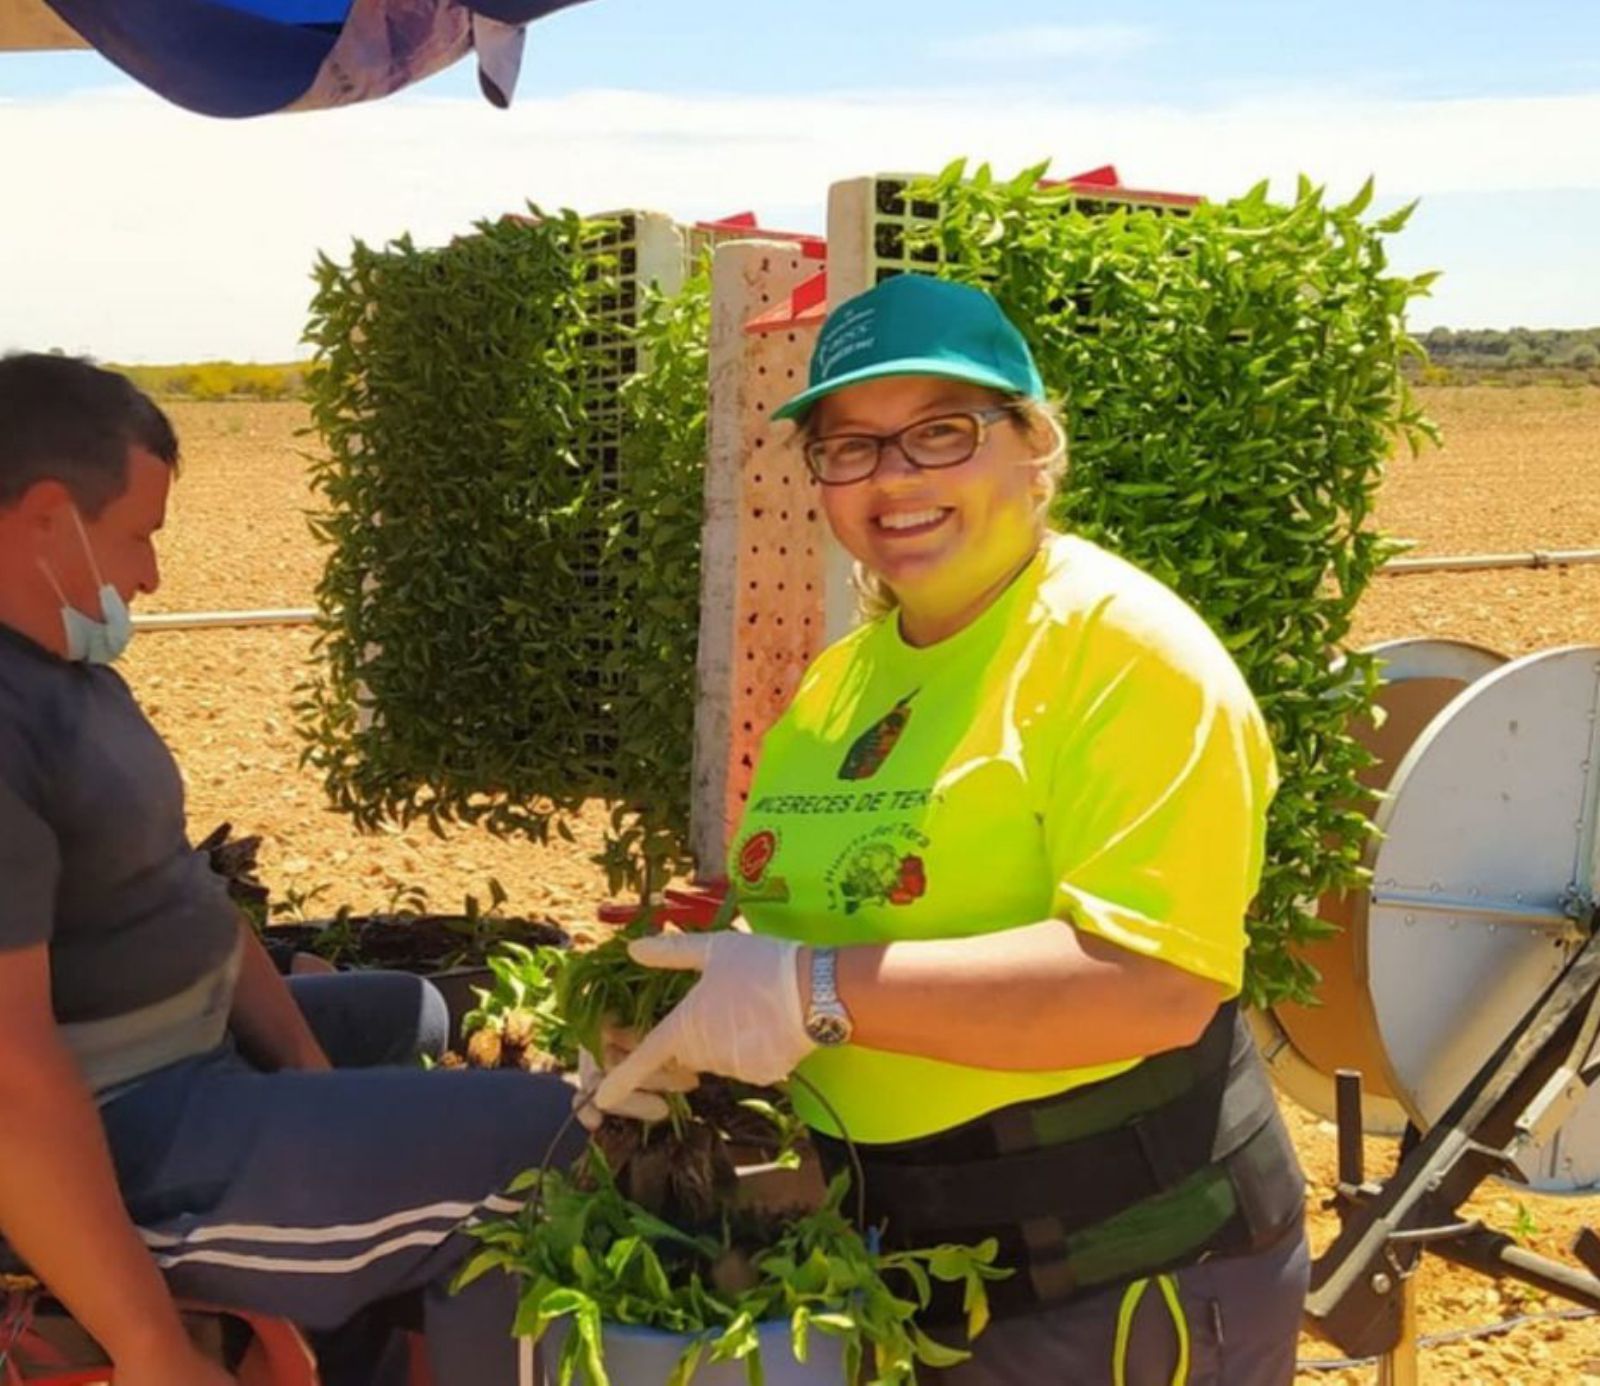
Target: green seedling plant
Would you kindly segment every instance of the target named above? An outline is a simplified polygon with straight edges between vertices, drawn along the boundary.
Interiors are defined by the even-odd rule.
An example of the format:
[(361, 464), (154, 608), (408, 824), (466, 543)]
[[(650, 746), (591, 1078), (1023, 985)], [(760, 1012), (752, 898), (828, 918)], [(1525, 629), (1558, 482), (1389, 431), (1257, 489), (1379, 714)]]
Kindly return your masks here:
[(506, 940), (485, 959), (493, 978), (491, 987), (474, 989), (478, 1004), (463, 1017), (461, 1027), (468, 1049), (468, 1059), (474, 1066), (492, 1068), (500, 1066), (506, 1049), (547, 1056), (552, 1066), (569, 1070), (576, 1065), (576, 1055), (556, 1005), (556, 975), (568, 955), (564, 950), (545, 945), (531, 946)]
[[(560, 1318), (570, 1322), (558, 1365), (559, 1382), (610, 1386), (604, 1363), (604, 1325), (639, 1325), (686, 1337), (672, 1382), (684, 1386), (702, 1363), (741, 1361), (753, 1386), (762, 1382), (758, 1327), (777, 1318), (788, 1324), (795, 1357), (804, 1362), (814, 1332), (840, 1339), (851, 1381), (912, 1382), (917, 1364), (947, 1365), (963, 1355), (930, 1339), (914, 1322), (940, 1281), (961, 1284), (970, 1333), (981, 1332), (987, 1317), (986, 1281), (1008, 1273), (994, 1266), (995, 1245), (881, 1251), (841, 1211), (849, 1185), (845, 1176), (834, 1179), (820, 1207), (755, 1205), (741, 1196), (739, 1166), (796, 1170), (806, 1160), (806, 1130), (783, 1093), (703, 1075), (697, 1090), (671, 1098), (669, 1119), (655, 1126), (608, 1117), (572, 1171), (531, 1171), (516, 1186), (532, 1196), (521, 1215), (476, 1229), (485, 1247), (464, 1269), (461, 1284), (496, 1268), (517, 1276), (522, 1286), (516, 1332), (538, 1339)], [(602, 1056), (616, 1031), (647, 1032), (684, 996), (695, 976), (641, 967), (628, 956), (627, 943), (653, 927), (647, 915), (599, 946), (583, 951), (505, 947), (490, 961), (496, 978), (466, 1023), (496, 1058), (511, 1017), (521, 1017), (538, 1045), (573, 1065), (580, 1047)]]
[[(356, 962), (361, 956), (360, 928), (353, 918), (353, 906), (346, 903), (337, 907), (333, 915), (314, 931), (308, 945), (310, 951), (335, 966)], [(271, 916), (295, 923), (309, 923), (311, 906), (331, 893), (331, 886), (326, 882), (308, 888), (290, 887), (285, 893), (285, 899), (270, 905)]]
[(1525, 1246), (1530, 1244), (1540, 1231), (1538, 1220), (1525, 1202), (1518, 1200), (1515, 1206), (1515, 1214), (1511, 1225), (1510, 1234), (1517, 1242)]
[(560, 1386), (611, 1386), (604, 1359), (605, 1324), (632, 1325), (680, 1335), (687, 1339), (667, 1386), (687, 1386), (702, 1363), (743, 1362), (751, 1386), (763, 1382), (758, 1327), (776, 1320), (787, 1322), (795, 1359), (807, 1361), (813, 1333), (838, 1338), (842, 1342), (847, 1381), (883, 1386), (915, 1381), (918, 1364), (940, 1367), (963, 1361), (967, 1353), (939, 1343), (917, 1326), (916, 1315), (930, 1303), (935, 1281), (961, 1285), (969, 1336), (981, 1334), (989, 1317), (986, 1283), (1009, 1273), (994, 1266), (995, 1242), (879, 1253), (842, 1212), (849, 1178), (835, 1178), (820, 1209), (777, 1221), (720, 1210), (708, 1221), (689, 1229), (625, 1197), (599, 1153), (591, 1151), (577, 1174), (529, 1173), (516, 1188), (531, 1195), (523, 1214), (475, 1229), (484, 1248), (463, 1268), (458, 1287), (496, 1269), (518, 1276), (522, 1284), (515, 1331), (538, 1342), (560, 1318), (570, 1323), (555, 1369)]
[(808, 1132), (804, 1123), (787, 1103), (762, 1097), (753, 1096), (738, 1099), (739, 1107), (758, 1116), (770, 1125), (776, 1137), (777, 1149), (773, 1155), (772, 1164), (778, 1168), (796, 1170), (801, 1167)]
[(444, 960), (443, 966), (449, 968), (487, 960), (493, 949), (504, 942), (509, 925), (503, 911), (509, 896), (497, 878), (490, 877), (487, 884), (490, 902), (486, 909), (475, 894), (469, 893), (464, 897), (462, 918), (447, 920), (445, 928), (462, 939), (461, 945)]
[(391, 886), (383, 912), (397, 921), (412, 920), (427, 912), (429, 901), (427, 889), (419, 884), (396, 881)]
[(331, 892), (331, 886), (326, 882), (305, 888), (293, 886), (286, 889), (283, 900), (273, 902), (269, 908), (270, 916), (292, 922), (306, 922), (310, 917), (310, 906)]
[(650, 932), (653, 926), (643, 918), (593, 948), (571, 953), (556, 973), (556, 1008), (574, 1043), (598, 1057), (604, 1054), (607, 1028), (642, 1034), (650, 1029), (679, 1003), (698, 979), (697, 973), (649, 968), (635, 962), (626, 950), (629, 942)]
[(334, 915), (316, 931), (310, 942), (311, 951), (334, 966), (358, 961), (361, 955), (361, 930), (352, 917), (352, 906), (343, 903), (336, 910)]
[(671, 972), (644, 967), (628, 956), (627, 943), (649, 931), (650, 925), (642, 920), (589, 949), (559, 949), (502, 942), (486, 961), (494, 977), (492, 987), (476, 989), (480, 1004), (463, 1018), (463, 1030), (468, 1033), (516, 1012), (527, 1012), (535, 1018), (535, 1042), (569, 1067), (576, 1067), (580, 1047), (599, 1057), (605, 1053), (607, 1031), (643, 1032), (652, 1027), (684, 997), (696, 979), (693, 973)]

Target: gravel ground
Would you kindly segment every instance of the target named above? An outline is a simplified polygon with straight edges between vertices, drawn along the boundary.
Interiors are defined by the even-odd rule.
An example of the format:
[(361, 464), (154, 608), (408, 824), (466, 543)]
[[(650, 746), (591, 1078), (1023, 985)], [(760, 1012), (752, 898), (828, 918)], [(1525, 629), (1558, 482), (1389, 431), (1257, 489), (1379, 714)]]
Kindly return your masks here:
[[(498, 842), (477, 831), (435, 840), (425, 829), (363, 837), (323, 806), (316, 777), (299, 766), (290, 710), (299, 673), (311, 653), (311, 633), (300, 628), (146, 635), (129, 652), (128, 677), (183, 762), (196, 834), (222, 820), (264, 837), (263, 874), (280, 899), (297, 892), (314, 915), (345, 901), (363, 910), (382, 907), (405, 887), (424, 887), (436, 908), (454, 907), (468, 891), (485, 897), (490, 876), (507, 888), (510, 910), (588, 930), (604, 881), (586, 858), (598, 846), (602, 819), (597, 811), (580, 823), (577, 845), (546, 849)], [(1427, 406), (1446, 432), (1445, 449), (1393, 462), (1380, 499), (1379, 518), (1388, 531), (1415, 540), (1418, 555), (1600, 547), (1600, 389), (1470, 387), (1424, 391)], [(305, 410), (298, 405), (175, 405), (186, 460), (163, 545), (165, 584), (141, 611), (309, 606), (319, 558), (306, 526)], [(1600, 642), (1600, 567), (1382, 578), (1358, 613), (1357, 640), (1439, 634), (1472, 639), (1514, 655), (1569, 642)], [(1432, 1348), (1424, 1354), (1423, 1381), (1431, 1383), (1594, 1383), (1600, 1386), (1600, 1321), (1541, 1320), (1486, 1339)], [(1501, 1287), (1428, 1259), (1419, 1279), (1422, 1332), (1445, 1332), (1557, 1307), (1514, 1286)], [(1557, 1255), (1596, 1209), (1590, 1202), (1524, 1198), (1497, 1184), (1486, 1188), (1471, 1209), (1505, 1230), (1517, 1221), (1530, 1246)], [(1320, 1197), (1332, 1185), (1332, 1128), (1291, 1109), (1297, 1144)], [(1301, 1373), (1302, 1382), (1375, 1382), (1373, 1367)], [(1319, 1209), (1311, 1222), (1319, 1249), (1333, 1236), (1333, 1219)], [(1382, 1142), (1371, 1142), (1368, 1168), (1380, 1172), (1393, 1157)], [(1301, 1358), (1334, 1358), (1333, 1348), (1307, 1337)]]

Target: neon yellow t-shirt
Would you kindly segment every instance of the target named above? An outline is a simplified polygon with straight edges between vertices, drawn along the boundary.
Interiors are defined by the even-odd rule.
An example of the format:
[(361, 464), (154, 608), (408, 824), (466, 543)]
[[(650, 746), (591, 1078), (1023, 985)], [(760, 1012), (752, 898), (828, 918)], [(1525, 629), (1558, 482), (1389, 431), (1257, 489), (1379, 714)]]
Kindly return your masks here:
[[(1055, 918), (1239, 990), (1245, 941), (1244, 918), (1261, 870), (1266, 809), (1276, 783), (1273, 755), (1257, 706), (1232, 660), (1202, 620), (1170, 590), (1112, 554), (1076, 537), (1052, 536), (1009, 588), (967, 628), (930, 647), (907, 646), (894, 615), (866, 624), (823, 652), (808, 670), (787, 710), (767, 734), (729, 868), (743, 914), (757, 932), (834, 945), (972, 936)], [(828, 1097), (854, 1139), (871, 1143), (905, 1140), (944, 1130), (1005, 1105), (1058, 1093), (1129, 1069), (1140, 1060), (1052, 1072), (981, 1069), (850, 1045), (814, 1053), (799, 1070)], [(835, 1125), (798, 1084), (793, 1095), (803, 1117), (826, 1132)]]

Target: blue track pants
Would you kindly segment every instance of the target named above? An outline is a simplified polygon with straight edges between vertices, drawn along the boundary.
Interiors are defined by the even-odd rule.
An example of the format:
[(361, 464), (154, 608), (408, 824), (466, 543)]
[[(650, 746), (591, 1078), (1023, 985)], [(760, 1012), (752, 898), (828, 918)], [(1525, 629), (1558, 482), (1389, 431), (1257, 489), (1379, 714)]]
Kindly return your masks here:
[[(475, 1221), (516, 1206), (501, 1193), (516, 1174), (545, 1160), (571, 1109), (571, 1089), (559, 1079), (511, 1071), (431, 1072), (416, 1066), (416, 1053), (443, 1046), (443, 1004), (430, 986), (402, 974), (350, 973), (291, 979), (291, 988), (338, 1070), (328, 1073), (259, 1073), (229, 1047), (158, 1072), (105, 1104), (102, 1113), (126, 1204), (177, 1294), (286, 1317), (313, 1332), (358, 1326), (373, 1304), (411, 1291), (421, 1294), (430, 1357), (438, 1386), (524, 1386), (532, 1381), (531, 1353), (510, 1337), (515, 1288), (506, 1276), (488, 1275), (457, 1297), (447, 1293), (450, 1279), (478, 1245), (463, 1230)], [(384, 1386), (402, 1378), (397, 1353), (387, 1352), (388, 1366), (324, 1367), (330, 1379)], [(554, 1157), (563, 1163), (580, 1149), (582, 1132), (573, 1124)]]

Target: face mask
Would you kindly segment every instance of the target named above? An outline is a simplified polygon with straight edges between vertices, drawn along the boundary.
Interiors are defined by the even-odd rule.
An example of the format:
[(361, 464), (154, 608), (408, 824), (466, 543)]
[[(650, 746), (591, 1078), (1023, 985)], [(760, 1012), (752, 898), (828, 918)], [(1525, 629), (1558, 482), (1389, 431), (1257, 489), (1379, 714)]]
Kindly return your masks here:
[(124, 653), (133, 636), (132, 619), (128, 607), (116, 588), (103, 580), (79, 513), (74, 506), (73, 516), (85, 554), (98, 585), (103, 620), (96, 620), (70, 604), (52, 568), (41, 559), (40, 566), (61, 603), (61, 613), (67, 645), (67, 658), (72, 661), (111, 665)]

